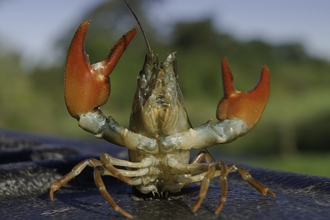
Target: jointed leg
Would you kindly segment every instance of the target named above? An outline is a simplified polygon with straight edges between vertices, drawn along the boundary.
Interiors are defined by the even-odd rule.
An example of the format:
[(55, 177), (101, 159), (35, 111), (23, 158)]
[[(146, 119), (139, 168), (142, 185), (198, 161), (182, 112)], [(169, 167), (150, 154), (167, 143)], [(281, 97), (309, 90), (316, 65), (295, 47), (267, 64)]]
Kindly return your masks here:
[(247, 182), (257, 190), (263, 195), (266, 196), (268, 194), (274, 197), (276, 197), (276, 194), (273, 192), (267, 187), (258, 181), (253, 178), (247, 170), (242, 167), (236, 165), (234, 166), (238, 169), (237, 170), (243, 179), (244, 180)]
[[(196, 202), (193, 207), (192, 211), (195, 213), (200, 206), (208, 190), (210, 181), (216, 176), (220, 175), (220, 179), (221, 191), (222, 191), (221, 195), (220, 202), (214, 214), (218, 214), (221, 210), (226, 200), (227, 196), (228, 187), (227, 178), (229, 171), (231, 171), (232, 167), (229, 167), (229, 170), (226, 164), (224, 162), (220, 161), (221, 162), (216, 162), (211, 164), (210, 168), (206, 173), (201, 184), (201, 188)], [(216, 174), (216, 171), (219, 171), (220, 169), (220, 174)]]
[[(61, 188), (64, 185), (81, 173), (87, 166), (94, 167), (94, 180), (97, 187), (101, 194), (114, 209), (123, 215), (129, 218), (132, 218), (132, 216), (124, 210), (116, 203), (114, 201), (106, 189), (103, 181), (101, 177), (103, 175), (110, 175), (131, 185), (136, 185), (141, 184), (142, 181), (140, 177), (145, 175), (149, 173), (149, 168), (153, 162), (152, 158), (148, 158), (138, 163), (134, 163), (114, 158), (107, 154), (101, 154), (101, 161), (93, 158), (84, 160), (76, 165), (72, 170), (72, 171), (65, 175), (61, 178), (51, 184), (49, 196), (52, 201), (55, 193), (54, 192)], [(118, 169), (112, 164), (133, 168), (141, 168), (136, 170), (128, 170)], [(128, 177), (138, 177), (132, 179)]]
[[(110, 175), (115, 177), (127, 183), (132, 185), (136, 185), (134, 181), (126, 176), (140, 176), (144, 175), (148, 173), (148, 169), (142, 169), (134, 171), (119, 170), (113, 166), (111, 162), (115, 161), (114, 162), (115, 165), (120, 165), (132, 168), (147, 168), (152, 164), (152, 160), (153, 159), (149, 158), (139, 163), (134, 163), (114, 158), (107, 154), (101, 154), (101, 161), (93, 158), (87, 159), (77, 164), (72, 170), (72, 171), (62, 177), (51, 184), (49, 196), (52, 201), (54, 193), (64, 185), (81, 173), (84, 169), (88, 166), (95, 168), (101, 166), (99, 167), (104, 167), (105, 171), (105, 175)], [(126, 173), (128, 175), (122, 175)]]
[(211, 155), (209, 153), (202, 151), (200, 151), (193, 159), (191, 162), (191, 164), (198, 163), (199, 163), (203, 160), (205, 160), (206, 163), (209, 163), (211, 160)]
[(222, 209), (225, 202), (226, 202), (228, 189), (228, 183), (227, 179), (228, 175), (228, 169), (227, 165), (223, 162), (221, 160), (221, 170), (220, 179), (221, 193), (220, 202), (215, 212), (215, 214), (218, 214)]
[(53, 200), (53, 198), (54, 192), (61, 188), (61, 187), (74, 178), (82, 172), (86, 167), (87, 166), (93, 167), (102, 166), (102, 162), (96, 159), (92, 158), (91, 159), (87, 159), (77, 164), (72, 170), (72, 171), (65, 175), (61, 178), (51, 184), (49, 195), (50, 199)]
[(206, 173), (201, 184), (201, 186), (199, 194), (197, 200), (192, 209), (193, 213), (194, 211), (195, 213), (200, 206), (206, 194), (209, 187), (209, 184), (212, 179), (213, 179), (215, 172), (215, 167), (214, 165), (210, 167), (210, 168)]
[[(209, 164), (211, 160), (211, 156), (208, 152), (202, 151), (200, 151), (192, 160), (190, 164), (186, 165), (187, 164), (183, 165), (178, 161), (174, 161), (174, 160), (169, 163), (169, 166), (175, 169), (175, 168), (179, 168), (180, 172), (185, 174), (184, 175), (180, 175), (177, 177), (177, 181), (181, 183), (187, 184), (195, 182), (201, 182), (206, 174), (209, 168)], [(220, 175), (218, 170), (215, 171), (215, 176), (219, 176)], [(207, 163), (201, 164), (199, 164), (204, 160)], [(202, 168), (205, 172), (199, 173)], [(191, 175), (192, 171), (193, 173), (197, 173), (199, 174)], [(195, 165), (190, 165), (193, 164)]]
[[(210, 163), (211, 158), (210, 154), (204, 152), (200, 152), (192, 161), (192, 163), (188, 165), (184, 165), (179, 162), (175, 157), (169, 157), (168, 161), (168, 165), (173, 168), (177, 168), (181, 173), (183, 172), (187, 174), (196, 174), (194, 173), (203, 172), (198, 174), (187, 177), (180, 176), (180, 180), (179, 178), (178, 181), (186, 184), (189, 182), (197, 182), (202, 181), (200, 191), (197, 200), (192, 209), (195, 213), (200, 206), (208, 190), (210, 182), (214, 177), (220, 176), (220, 180), (221, 192), (220, 202), (214, 214), (218, 214), (221, 210), (223, 206), (226, 201), (228, 188), (228, 183), (227, 181), (228, 173), (233, 172), (237, 170), (234, 165), (227, 166), (223, 161)], [(206, 163), (199, 163), (205, 159)]]
[[(277, 196), (272, 191), (251, 176), (247, 170), (239, 166), (232, 164), (227, 166), (223, 161), (218, 162), (214, 162), (210, 163), (210, 155), (204, 152), (200, 152), (192, 161), (192, 163), (187, 165), (182, 164), (173, 156), (168, 156), (168, 165), (173, 169), (173, 172), (178, 173), (185, 174), (178, 177), (178, 181), (182, 183), (187, 184), (193, 182), (198, 182), (202, 181), (200, 191), (197, 200), (192, 209), (195, 213), (200, 206), (208, 190), (210, 182), (213, 178), (219, 176), (220, 178), (220, 183), (221, 191), (220, 202), (215, 212), (216, 215), (221, 211), (226, 201), (228, 189), (228, 181), (227, 183), (228, 174), (237, 171), (242, 177), (242, 178), (256, 189), (263, 195), (265, 196), (268, 194), (274, 197)], [(199, 163), (204, 160), (208, 163)], [(194, 174), (188, 176), (187, 174)]]
[(125, 160), (120, 159), (112, 157), (112, 156), (106, 153), (102, 153), (100, 157), (101, 161), (105, 163), (106, 164), (110, 163), (115, 166), (119, 166), (133, 168), (142, 168), (149, 167), (152, 165), (153, 161), (153, 157), (149, 156), (149, 157), (144, 159), (140, 162), (132, 162)]
[(94, 178), (95, 184), (97, 187), (99, 191), (106, 200), (115, 210), (123, 215), (128, 218), (133, 218), (133, 216), (124, 210), (115, 202), (107, 191), (105, 187), (104, 183), (101, 176), (102, 175), (104, 174), (104, 170), (103, 167), (96, 167), (94, 171)]
[[(131, 185), (141, 184), (140, 178), (134, 179), (128, 178), (128, 176), (133, 177), (131, 176), (140, 177), (149, 173), (149, 167), (152, 163), (152, 159), (148, 158), (138, 163), (134, 163), (114, 158), (107, 154), (101, 154), (101, 160), (103, 165), (95, 168), (94, 173), (94, 178), (95, 184), (102, 195), (106, 200), (115, 210), (128, 218), (133, 218), (133, 216), (121, 208), (112, 198), (106, 189), (103, 181), (101, 176), (110, 175)], [(115, 164), (132, 168), (141, 168), (141, 169), (130, 171), (119, 169), (113, 166), (113, 162)]]

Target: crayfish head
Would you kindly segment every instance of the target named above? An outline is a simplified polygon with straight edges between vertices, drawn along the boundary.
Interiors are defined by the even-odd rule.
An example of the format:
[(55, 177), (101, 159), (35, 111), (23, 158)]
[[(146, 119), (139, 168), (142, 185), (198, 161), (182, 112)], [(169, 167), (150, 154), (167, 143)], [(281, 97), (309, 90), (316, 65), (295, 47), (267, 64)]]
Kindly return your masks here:
[(172, 53), (168, 55), (164, 62), (159, 62), (158, 57), (154, 62), (154, 57), (153, 53), (148, 53), (145, 60), (143, 67), (138, 77), (136, 93), (134, 97), (130, 123), (130, 129), (137, 132), (143, 133), (150, 136), (163, 136), (171, 134), (171, 133), (185, 130), (190, 127), (189, 121), (186, 112), (183, 101), (183, 97), (179, 86), (176, 62), (175, 53)]

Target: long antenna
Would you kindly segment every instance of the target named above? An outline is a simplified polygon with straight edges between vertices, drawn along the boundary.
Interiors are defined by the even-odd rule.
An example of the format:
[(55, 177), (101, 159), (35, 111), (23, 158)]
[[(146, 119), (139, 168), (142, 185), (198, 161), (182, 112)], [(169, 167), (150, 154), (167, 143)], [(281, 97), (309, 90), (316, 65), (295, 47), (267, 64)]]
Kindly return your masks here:
[(138, 18), (132, 9), (127, 1), (128, 0), (124, 0), (126, 4), (135, 18), (140, 28), (142, 33), (147, 46), (148, 52), (151, 53), (152, 53), (151, 48), (145, 33), (140, 22)]

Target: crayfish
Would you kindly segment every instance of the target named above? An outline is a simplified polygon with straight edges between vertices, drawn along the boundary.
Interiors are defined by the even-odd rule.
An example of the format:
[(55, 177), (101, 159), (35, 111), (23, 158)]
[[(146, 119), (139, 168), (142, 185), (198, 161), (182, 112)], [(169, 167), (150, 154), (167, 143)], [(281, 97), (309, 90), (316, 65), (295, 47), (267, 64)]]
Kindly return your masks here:
[[(128, 149), (129, 161), (115, 158), (106, 153), (101, 154), (99, 159), (92, 158), (82, 161), (73, 168), (71, 172), (51, 184), (49, 197), (53, 201), (53, 194), (66, 183), (78, 175), (88, 166), (94, 167), (94, 178), (96, 186), (108, 203), (118, 212), (127, 217), (132, 218), (131, 214), (122, 209), (112, 198), (106, 190), (102, 177), (106, 175), (112, 176), (135, 187), (141, 192), (145, 194), (151, 193), (160, 195), (179, 192), (190, 183), (201, 182), (201, 188), (196, 202), (192, 208), (193, 213), (198, 210), (206, 194), (211, 180), (218, 176), (220, 180), (221, 193), (220, 202), (214, 214), (220, 213), (226, 200), (228, 188), (227, 178), (229, 173), (238, 172), (244, 180), (265, 196), (268, 194), (275, 197), (272, 191), (252, 177), (247, 170), (240, 166), (232, 164), (228, 165), (221, 161), (212, 161), (210, 154), (206, 151), (202, 151), (189, 163), (191, 149), (204, 149), (216, 144), (230, 142), (247, 133), (258, 121), (267, 103), (270, 90), (270, 75), (267, 67), (263, 66), (260, 79), (255, 88), (247, 93), (238, 91), (233, 87), (233, 77), (226, 59), (222, 59), (222, 75), (224, 95), (217, 106), (216, 115), (218, 121), (215, 125), (209, 121), (198, 127), (192, 129), (184, 104), (178, 78), (175, 53), (170, 53), (162, 63), (156, 59), (151, 49), (140, 24), (137, 20), (147, 43), (148, 51), (142, 69), (139, 74), (128, 128), (123, 127), (110, 116), (106, 117), (99, 107), (106, 103), (110, 94), (110, 75), (126, 48), (137, 32), (135, 27), (120, 38), (112, 48), (108, 56), (102, 61), (91, 65), (84, 50), (84, 40), (89, 24), (88, 20), (81, 24), (74, 35), (67, 55), (65, 75), (65, 100), (67, 108), (71, 116), (78, 120), (79, 126), (97, 137)], [(127, 3), (136, 20), (136, 16)]]

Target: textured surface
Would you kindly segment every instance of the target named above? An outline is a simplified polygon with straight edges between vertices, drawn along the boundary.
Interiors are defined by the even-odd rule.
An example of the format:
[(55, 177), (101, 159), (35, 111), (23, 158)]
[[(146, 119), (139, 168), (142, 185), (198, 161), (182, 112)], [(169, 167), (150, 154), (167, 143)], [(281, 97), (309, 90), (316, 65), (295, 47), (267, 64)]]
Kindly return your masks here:
[[(55, 193), (55, 198), (53, 202), (49, 201), (48, 192), (50, 183), (69, 171), (77, 163), (86, 158), (93, 157), (98, 157), (99, 153), (105, 151), (116, 157), (125, 157), (125, 149), (111, 145), (105, 142), (98, 142), (94, 143), (45, 137), (41, 136), (17, 133), (0, 130), (0, 219), (125, 219), (121, 215), (115, 212), (105, 201), (94, 186), (92, 175), (92, 169), (88, 168), (79, 176)], [(280, 172), (245, 166), (256, 179), (257, 179), (269, 187), (276, 193), (277, 197), (264, 197), (241, 179), (239, 175), (234, 173), (229, 175), (229, 187), (228, 198), (223, 210), (217, 217), (213, 213), (218, 204), (220, 192), (218, 179), (214, 179), (211, 186), (201, 207), (195, 214), (190, 211), (196, 199), (199, 189), (198, 185), (189, 186), (179, 195), (174, 195), (169, 199), (162, 199), (143, 196), (133, 190), (130, 186), (110, 177), (103, 178), (108, 190), (118, 204), (133, 215), (135, 219), (269, 219), (330, 219), (330, 179), (326, 178)]]

